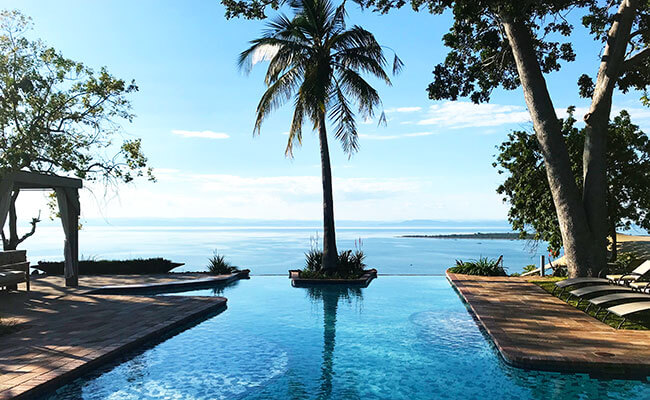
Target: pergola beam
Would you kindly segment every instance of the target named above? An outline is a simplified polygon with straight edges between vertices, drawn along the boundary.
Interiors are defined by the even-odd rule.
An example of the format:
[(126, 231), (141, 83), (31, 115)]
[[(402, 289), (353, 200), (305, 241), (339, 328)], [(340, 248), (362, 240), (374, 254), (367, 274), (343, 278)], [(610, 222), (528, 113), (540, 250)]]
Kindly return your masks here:
[(2, 178), (6, 179), (14, 181), (14, 188), (23, 189), (54, 189), (58, 187), (65, 188), (74, 188), (78, 189), (82, 188), (82, 181), (81, 179), (58, 176), (52, 175), (48, 175), (25, 171), (19, 171), (15, 172), (9, 173)]

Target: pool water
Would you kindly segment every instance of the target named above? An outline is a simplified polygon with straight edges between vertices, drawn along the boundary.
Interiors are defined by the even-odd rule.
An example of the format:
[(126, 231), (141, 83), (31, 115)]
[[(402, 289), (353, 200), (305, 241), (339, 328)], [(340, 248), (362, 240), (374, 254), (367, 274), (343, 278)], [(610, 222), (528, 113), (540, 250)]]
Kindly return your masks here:
[(482, 399), (650, 399), (650, 386), (646, 381), (598, 380), (583, 374), (566, 374), (521, 370), (505, 364), (444, 277), (415, 277), (381, 276), (367, 288), (353, 290), (335, 287), (316, 290), (293, 288), (286, 277), (269, 276), (252, 278), (221, 289), (187, 292), (174, 295), (222, 295), (228, 298), (228, 309), (150, 348), (63, 387), (49, 398), (54, 399)]

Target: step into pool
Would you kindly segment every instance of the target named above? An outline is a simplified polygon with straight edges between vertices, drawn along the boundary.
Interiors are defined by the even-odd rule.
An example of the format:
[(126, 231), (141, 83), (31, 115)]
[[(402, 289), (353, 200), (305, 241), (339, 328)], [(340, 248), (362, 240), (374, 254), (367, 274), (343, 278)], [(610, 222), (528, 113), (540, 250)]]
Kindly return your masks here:
[(227, 310), (149, 348), (106, 366), (59, 389), (50, 399), (391, 399), (650, 399), (650, 383), (640, 380), (601, 380), (585, 375), (521, 370), (505, 364), (444, 277), (438, 276), (415, 277), (381, 276), (365, 289), (330, 287), (319, 289), (292, 288), (287, 277), (257, 277), (223, 288), (172, 294), (179, 295), (225, 296), (229, 299)]

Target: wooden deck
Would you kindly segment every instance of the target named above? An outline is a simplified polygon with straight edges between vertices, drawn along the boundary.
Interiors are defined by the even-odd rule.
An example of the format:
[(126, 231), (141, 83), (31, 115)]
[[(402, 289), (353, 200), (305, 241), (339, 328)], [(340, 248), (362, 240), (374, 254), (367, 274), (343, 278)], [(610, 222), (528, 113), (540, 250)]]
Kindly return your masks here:
[(544, 370), (588, 373), (637, 377), (650, 374), (650, 331), (616, 330), (553, 296), (523, 278), (471, 276), (447, 273), (448, 278), (493, 341), (506, 362), (517, 367)]
[[(53, 277), (34, 279), (31, 293), (19, 292), (0, 294), (0, 316), (5, 320), (12, 320), (18, 323), (16, 332), (0, 336), (0, 399), (19, 398), (29, 398), (51, 390), (84, 373), (146, 342), (153, 341), (188, 324), (219, 312), (226, 308), (226, 298), (216, 297), (98, 295), (87, 294), (87, 290), (95, 286), (118, 285), (129, 283), (158, 283), (179, 279), (173, 276), (143, 277), (81, 277), (80, 288), (72, 289), (64, 287), (62, 277)], [(190, 275), (182, 279), (193, 279)]]

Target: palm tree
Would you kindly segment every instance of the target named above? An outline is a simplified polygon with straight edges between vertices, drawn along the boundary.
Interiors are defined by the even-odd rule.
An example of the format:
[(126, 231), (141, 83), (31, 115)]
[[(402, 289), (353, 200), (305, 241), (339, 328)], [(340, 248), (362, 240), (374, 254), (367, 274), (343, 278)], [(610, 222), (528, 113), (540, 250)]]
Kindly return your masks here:
[[(375, 76), (390, 86), (391, 82), (385, 69), (387, 62), (382, 48), (371, 33), (358, 26), (347, 29), (345, 22), (345, 2), (336, 8), (330, 0), (295, 0), (289, 3), (295, 15), (291, 19), (282, 14), (268, 24), (268, 29), (261, 38), (251, 41), (252, 46), (239, 56), (239, 66), (248, 73), (254, 64), (262, 60), (270, 61), (265, 79), (267, 88), (257, 107), (254, 134), (259, 134), (262, 123), (269, 114), (293, 97), (294, 109), (285, 155), (292, 157), (294, 145), (302, 143), (302, 128), (305, 117), (311, 121), (319, 136), (322, 174), (324, 226), (322, 267), (327, 274), (336, 271), (337, 255), (335, 236), (332, 181), (326, 124), (328, 117), (335, 128), (335, 137), (340, 140), (344, 151), (350, 156), (359, 149), (357, 130), (352, 102), (356, 103), (363, 118), (370, 119), (381, 102), (377, 91), (361, 76), (362, 72)], [(402, 64), (395, 54), (393, 65), (393, 74), (401, 70)], [(380, 121), (386, 121), (382, 112)]]

